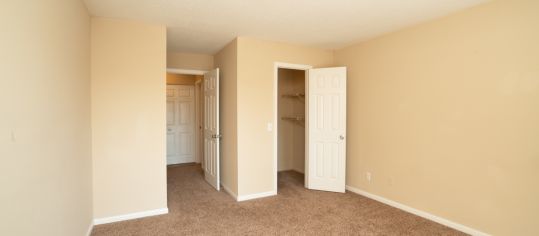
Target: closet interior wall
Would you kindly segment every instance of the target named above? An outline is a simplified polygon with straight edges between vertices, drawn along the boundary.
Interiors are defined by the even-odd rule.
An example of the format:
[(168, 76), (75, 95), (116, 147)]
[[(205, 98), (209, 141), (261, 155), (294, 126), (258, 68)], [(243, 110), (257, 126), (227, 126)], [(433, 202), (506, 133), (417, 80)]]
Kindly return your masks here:
[(278, 171), (294, 170), (304, 174), (305, 162), (305, 75), (305, 71), (288, 69), (279, 69), (278, 72), (278, 135)]

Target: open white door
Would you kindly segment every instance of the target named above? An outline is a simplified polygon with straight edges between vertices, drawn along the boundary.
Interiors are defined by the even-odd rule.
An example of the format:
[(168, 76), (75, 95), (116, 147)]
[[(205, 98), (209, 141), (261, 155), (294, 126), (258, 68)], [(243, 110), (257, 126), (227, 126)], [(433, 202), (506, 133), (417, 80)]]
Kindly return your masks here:
[(307, 151), (306, 166), (306, 187), (310, 189), (337, 192), (345, 192), (346, 150), (346, 67), (310, 69), (307, 82), (307, 101), (306, 146)]
[(203, 85), (204, 89), (204, 160), (203, 167), (205, 176), (205, 180), (218, 190), (220, 190), (219, 168), (220, 150), (220, 138), (221, 138), (219, 126), (219, 70), (218, 68), (204, 74), (204, 81)]

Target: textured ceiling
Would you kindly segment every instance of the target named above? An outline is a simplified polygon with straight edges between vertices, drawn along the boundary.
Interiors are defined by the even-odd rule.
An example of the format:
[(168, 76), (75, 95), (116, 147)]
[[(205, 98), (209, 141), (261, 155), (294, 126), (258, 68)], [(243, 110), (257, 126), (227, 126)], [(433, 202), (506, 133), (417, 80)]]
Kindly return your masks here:
[(168, 30), (168, 50), (175, 52), (187, 52), (213, 54), (237, 36), (241, 36), (306, 45), (316, 47), (335, 49), (428, 20), (446, 15), (453, 12), (488, 1), (486, 0), (321, 0), (85, 0), (90, 13), (94, 16), (129, 19), (166, 25)]

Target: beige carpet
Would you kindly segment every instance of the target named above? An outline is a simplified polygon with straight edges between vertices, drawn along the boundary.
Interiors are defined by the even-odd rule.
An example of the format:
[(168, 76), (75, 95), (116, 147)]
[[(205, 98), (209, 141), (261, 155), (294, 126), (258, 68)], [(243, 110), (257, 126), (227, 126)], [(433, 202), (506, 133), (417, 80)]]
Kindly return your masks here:
[(238, 203), (224, 191), (218, 192), (205, 182), (199, 165), (169, 166), (168, 171), (168, 205), (170, 214), (96, 226), (92, 231), (92, 236), (107, 235), (292, 235), (464, 235), (464, 234), (441, 225), (391, 207), (350, 192), (343, 194), (306, 190), (303, 186), (303, 175), (296, 172), (283, 172), (279, 174), (279, 192), (277, 196), (242, 202)]

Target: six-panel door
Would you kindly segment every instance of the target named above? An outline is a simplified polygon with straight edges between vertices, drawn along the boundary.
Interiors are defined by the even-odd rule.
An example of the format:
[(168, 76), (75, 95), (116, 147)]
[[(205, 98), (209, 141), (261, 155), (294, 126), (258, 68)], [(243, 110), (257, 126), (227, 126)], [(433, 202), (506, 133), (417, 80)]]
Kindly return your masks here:
[(194, 86), (186, 85), (167, 85), (167, 92), (166, 90), (167, 100), (166, 106), (167, 112), (167, 164), (191, 163), (195, 161), (195, 121)]
[(339, 192), (345, 192), (346, 149), (346, 67), (338, 67), (336, 68), (329, 68), (313, 69), (309, 70), (307, 90), (308, 99), (307, 112), (307, 134), (306, 183), (306, 187), (310, 189)]

